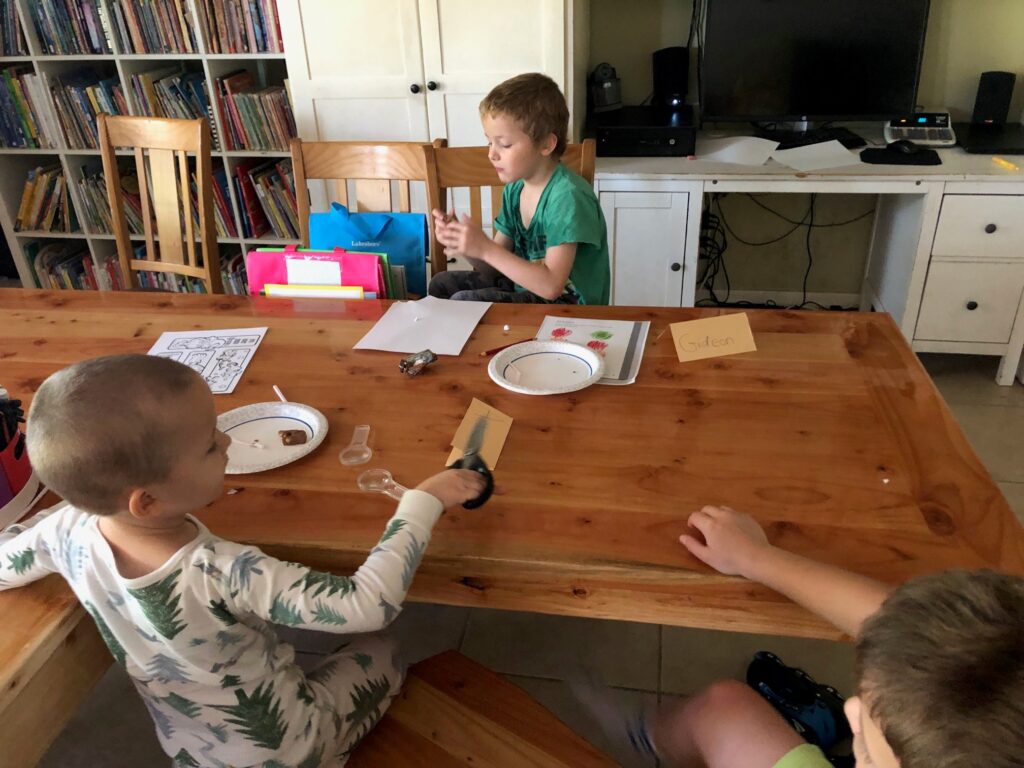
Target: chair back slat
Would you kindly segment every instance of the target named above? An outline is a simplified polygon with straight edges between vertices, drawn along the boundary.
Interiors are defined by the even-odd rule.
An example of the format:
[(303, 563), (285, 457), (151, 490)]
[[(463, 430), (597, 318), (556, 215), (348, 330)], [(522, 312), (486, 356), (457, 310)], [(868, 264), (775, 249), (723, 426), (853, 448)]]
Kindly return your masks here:
[[(118, 255), (125, 279), (133, 282), (133, 273), (139, 271), (168, 272), (202, 280), (209, 293), (223, 292), (212, 202), (212, 171), (208, 125), (205, 119), (186, 120), (103, 115), (98, 118), (100, 147)], [(116, 152), (119, 147), (132, 148), (137, 175), (145, 249), (144, 258), (136, 258), (124, 210), (125, 204)], [(193, 176), (196, 184), (198, 210), (194, 210), (191, 188)], [(198, 234), (193, 218), (197, 213), (199, 224)], [(190, 169), (192, 157), (195, 168)]]

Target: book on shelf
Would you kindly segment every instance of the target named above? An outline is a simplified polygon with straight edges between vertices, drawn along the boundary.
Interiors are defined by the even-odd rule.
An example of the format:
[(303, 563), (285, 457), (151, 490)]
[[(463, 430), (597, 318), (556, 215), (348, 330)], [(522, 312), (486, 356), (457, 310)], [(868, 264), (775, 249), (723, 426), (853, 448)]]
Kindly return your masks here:
[(56, 148), (58, 132), (55, 119), (45, 89), (44, 76), (35, 74), (31, 64), (9, 66), (0, 71), (0, 145), (6, 147), (29, 148)]
[[(237, 238), (237, 231), (229, 202), (226, 171), (223, 167), (219, 165), (213, 169), (213, 205), (216, 233), (218, 238)], [(199, 212), (197, 175), (193, 172), (190, 177), (191, 213), (193, 219), (194, 231), (198, 236), (200, 223)]]
[(212, 110), (206, 78), (202, 72), (189, 72), (179, 65), (131, 74), (131, 90), (140, 115), (184, 119), (206, 118), (211, 128), (212, 149), (220, 151), (220, 143), (212, 118)]
[(221, 258), (221, 276), (225, 293), (235, 295), (249, 295), (248, 282), (244, 257), (241, 251), (236, 251), (233, 255)]
[(258, 90), (251, 74), (244, 69), (215, 78), (215, 90), (225, 130), (224, 141), (228, 150), (287, 151), (289, 140), (296, 136), (295, 121), (285, 85), (267, 87)]
[(18, 18), (17, 7), (15, 0), (0, 0), (0, 53), (4, 56), (26, 56), (28, 52), (22, 27)]
[(15, 221), (15, 231), (43, 231), (68, 233), (79, 231), (79, 226), (74, 207), (70, 199), (70, 194), (62, 168), (58, 164), (44, 167), (38, 167), (28, 172)]
[(98, 145), (97, 115), (104, 112), (114, 115), (129, 114), (123, 91), (117, 76), (103, 77), (87, 68), (79, 72), (54, 78), (51, 87), (55, 109), (68, 147), (74, 149), (96, 149)]
[(123, 290), (125, 285), (117, 258), (112, 255), (97, 262), (90, 253), (87, 244), (81, 241), (63, 241), (50, 243), (33, 242), (26, 245), (24, 251), (39, 287), (45, 289), (74, 290)]
[(211, 53), (282, 53), (283, 48), (276, 0), (196, 0), (199, 17)]
[(113, 52), (103, 31), (100, 15), (100, 0), (33, 0), (27, 3), (40, 43), (47, 53), (53, 55), (101, 55)]
[(194, 33), (195, 26), (188, 0), (111, 0), (110, 6), (113, 17), (113, 28), (122, 52), (139, 54), (194, 53), (198, 50)]
[(274, 233), (277, 238), (295, 240), (300, 237), (300, 230), (295, 202), (294, 182), (290, 158), (265, 163), (251, 170), (249, 175), (265, 215)]
[[(83, 204), (82, 219), (87, 232), (91, 234), (111, 234), (113, 231), (109, 201), (103, 171), (91, 172), (84, 167), (80, 170), (80, 177), (77, 181), (79, 197)], [(127, 226), (130, 234), (143, 234), (141, 203), (137, 173), (133, 172), (121, 174), (120, 181)]]

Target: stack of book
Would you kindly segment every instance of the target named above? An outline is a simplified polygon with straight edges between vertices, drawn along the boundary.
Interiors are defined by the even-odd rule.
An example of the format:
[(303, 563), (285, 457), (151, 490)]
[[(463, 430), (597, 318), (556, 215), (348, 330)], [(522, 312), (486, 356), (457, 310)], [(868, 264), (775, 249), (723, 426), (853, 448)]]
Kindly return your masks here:
[(242, 253), (239, 251), (230, 257), (222, 256), (221, 261), (221, 276), (225, 293), (235, 295), (248, 295), (248, 283), (244, 257)]
[[(223, 166), (219, 165), (213, 168), (213, 196), (215, 223), (218, 238), (232, 238), (237, 237), (237, 231), (230, 207), (226, 172)], [(199, 228), (199, 213), (197, 189), (197, 178), (194, 172), (190, 180), (191, 205), (194, 227), (194, 231), (198, 238)]]
[(197, 49), (194, 30), (195, 26), (188, 0), (113, 0), (110, 4), (114, 27), (122, 52), (141, 54), (148, 53), (196, 53)]
[(243, 69), (215, 79), (216, 95), (223, 121), (225, 135), (223, 139), (228, 150), (287, 150), (290, 139), (296, 136), (295, 123), (287, 92), (287, 82), (281, 86), (273, 86), (257, 90), (251, 73)]
[(99, 290), (120, 290), (126, 288), (116, 256), (112, 256), (97, 264), (90, 254), (86, 243), (79, 241), (63, 241), (48, 244), (29, 243), (24, 250), (40, 288), (48, 289)]
[[(81, 217), (87, 231), (91, 234), (111, 234), (113, 230), (109, 201), (103, 172), (90, 172), (83, 167), (77, 183), (84, 210)], [(121, 185), (127, 224), (130, 234), (143, 234), (138, 176), (133, 172), (121, 175)]]
[(28, 54), (22, 28), (18, 20), (16, 4), (15, 0), (0, 0), (0, 55), (7, 56), (23, 56)]
[(33, 0), (28, 5), (41, 44), (47, 53), (54, 55), (67, 55), (110, 54), (111, 50), (104, 30), (100, 0)]
[(74, 149), (97, 149), (98, 143), (97, 114), (105, 112), (114, 115), (129, 114), (123, 91), (116, 75), (104, 78), (88, 68), (80, 72), (54, 79), (51, 89), (56, 110), (68, 147)]
[(15, 231), (74, 232), (80, 230), (63, 171), (59, 165), (44, 167), (38, 167), (28, 172), (15, 223)]
[(242, 161), (235, 168), (234, 183), (242, 221), (243, 236), (247, 238), (260, 238), (271, 232), (279, 239), (294, 240), (300, 238), (295, 191), (294, 177), (290, 158), (277, 161), (264, 162), (259, 160)]
[(45, 76), (34, 74), (32, 65), (19, 65), (0, 70), (0, 145), (7, 147), (34, 148), (56, 148), (59, 129), (54, 115), (50, 107)]
[(252, 53), (269, 52), (282, 53), (283, 49), (276, 0), (197, 0), (198, 11), (210, 53)]

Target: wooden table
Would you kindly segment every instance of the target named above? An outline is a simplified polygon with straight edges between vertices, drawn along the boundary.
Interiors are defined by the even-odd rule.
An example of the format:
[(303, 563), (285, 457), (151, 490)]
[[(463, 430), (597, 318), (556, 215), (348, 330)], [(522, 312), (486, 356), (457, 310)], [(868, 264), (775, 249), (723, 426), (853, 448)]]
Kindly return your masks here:
[[(325, 443), (312, 456), (277, 471), (227, 478), (227, 487), (240, 489), (201, 514), (212, 530), (226, 538), (258, 544), (272, 554), (323, 568), (349, 572), (360, 564), (395, 508), (388, 498), (359, 492), (354, 480), (365, 467), (386, 467), (407, 486), (443, 468), (453, 433), (474, 396), (516, 419), (496, 470), (497, 492), (485, 509), (450, 513), (441, 520), (412, 588), (412, 600), (823, 638), (838, 637), (837, 631), (767, 588), (710, 572), (676, 542), (690, 512), (705, 503), (722, 503), (753, 513), (781, 546), (890, 582), (948, 567), (992, 567), (1024, 574), (1024, 537), (1013, 513), (888, 315), (767, 311), (749, 313), (759, 352), (681, 365), (675, 357), (667, 323), (714, 315), (720, 310), (492, 306), (459, 358), (445, 357), (415, 380), (399, 374), (396, 354), (351, 349), (385, 309), (385, 303), (297, 301), (134, 293), (53, 292), (0, 290), (0, 383), (27, 400), (46, 376), (73, 361), (104, 354), (146, 351), (161, 331), (269, 325), (270, 331), (234, 394), (216, 398), (219, 411), (272, 398), (271, 384), (325, 413), (331, 428)], [(510, 393), (491, 382), (479, 351), (534, 334), (545, 313), (621, 319), (649, 319), (652, 325), (639, 380), (629, 387), (598, 386), (567, 396), (533, 398)], [(0, 723), (29, 689), (44, 690), (71, 674), (85, 691), (103, 665), (94, 632), (63, 583), (49, 581), (0, 595)], [(363, 467), (345, 468), (336, 459), (360, 422), (372, 425), (373, 460)], [(46, 660), (63, 647), (64, 666)], [(60, 722), (47, 698), (49, 726)], [(70, 661), (72, 650), (92, 664)]]

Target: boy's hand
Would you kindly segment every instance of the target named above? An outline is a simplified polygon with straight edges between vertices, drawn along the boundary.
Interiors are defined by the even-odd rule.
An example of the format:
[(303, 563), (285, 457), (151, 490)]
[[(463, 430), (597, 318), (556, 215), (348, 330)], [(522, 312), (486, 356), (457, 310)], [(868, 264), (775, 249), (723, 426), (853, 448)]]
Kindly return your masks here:
[(453, 220), (445, 222), (443, 218), (439, 219), (439, 211), (434, 211), (435, 231), (439, 243), (445, 247), (447, 256), (461, 255), (471, 258), (482, 259), (487, 246), (492, 242), (483, 231), (481, 225), (468, 216), (463, 215), (461, 220)]
[(749, 567), (761, 553), (771, 548), (763, 529), (751, 516), (726, 507), (706, 506), (689, 517), (688, 524), (703, 534), (704, 544), (691, 534), (680, 535), (680, 541), (693, 555), (723, 574), (749, 577)]
[(432, 495), (439, 500), (446, 509), (458, 506), (479, 496), (487, 483), (480, 473), (471, 470), (457, 469), (450, 469), (441, 472), (423, 481), (415, 488)]

